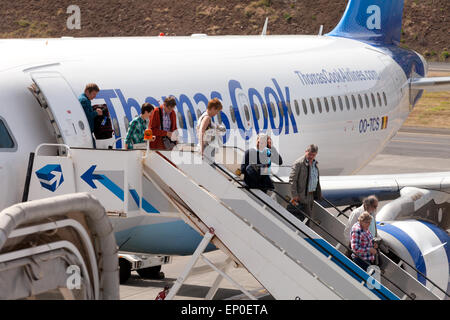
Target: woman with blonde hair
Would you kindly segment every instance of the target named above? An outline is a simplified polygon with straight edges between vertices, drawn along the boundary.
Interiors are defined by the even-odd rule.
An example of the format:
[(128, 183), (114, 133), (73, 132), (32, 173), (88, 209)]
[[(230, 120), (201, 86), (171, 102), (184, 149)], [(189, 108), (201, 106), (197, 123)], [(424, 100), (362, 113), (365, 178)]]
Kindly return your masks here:
[(214, 98), (208, 102), (207, 110), (202, 114), (198, 120), (197, 131), (200, 149), (202, 156), (206, 153), (209, 157), (214, 158), (214, 147), (208, 148), (208, 147), (215, 137), (213, 133), (214, 129), (216, 128), (216, 124), (212, 122), (212, 118), (218, 114), (222, 110), (223, 106), (218, 98)]
[(375, 255), (378, 251), (374, 248), (373, 241), (373, 237), (369, 230), (369, 227), (373, 218), (369, 212), (365, 211), (359, 216), (358, 221), (353, 225), (351, 233), (351, 239), (352, 259), (356, 264), (366, 271), (369, 265), (373, 264), (375, 260)]

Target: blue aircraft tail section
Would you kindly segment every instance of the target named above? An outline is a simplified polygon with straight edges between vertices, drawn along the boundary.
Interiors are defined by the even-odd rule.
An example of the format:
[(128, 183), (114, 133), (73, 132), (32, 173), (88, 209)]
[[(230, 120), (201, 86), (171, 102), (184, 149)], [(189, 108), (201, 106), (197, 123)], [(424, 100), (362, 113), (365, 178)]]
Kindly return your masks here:
[(328, 35), (331, 36), (349, 38), (379, 45), (397, 45), (400, 41), (402, 22), (404, 0), (349, 0), (347, 7), (339, 23)]

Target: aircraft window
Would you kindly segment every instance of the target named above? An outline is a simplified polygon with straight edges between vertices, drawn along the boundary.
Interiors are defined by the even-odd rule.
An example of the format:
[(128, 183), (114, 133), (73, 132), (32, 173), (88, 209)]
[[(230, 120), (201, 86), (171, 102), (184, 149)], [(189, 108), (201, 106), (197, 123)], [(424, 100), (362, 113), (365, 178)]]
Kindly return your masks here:
[(377, 92), (378, 103), (381, 108), (382, 104), (381, 98), (379, 92)]
[(280, 116), (283, 117), (284, 117), (284, 110), (281, 100), (278, 105), (279, 106)]
[(343, 111), (343, 107), (344, 109), (342, 99), (339, 95), (338, 98), (338, 99), (340, 110)]
[(315, 112), (314, 103), (312, 99), (308, 100), (310, 101), (310, 108), (313, 115)]
[(302, 100), (303, 110), (305, 115), (307, 115), (308, 112), (306, 102), (303, 98)]
[(345, 96), (345, 99), (347, 110), (350, 110), (350, 102), (348, 96)]
[(369, 99), (366, 93), (365, 96), (365, 100), (367, 109), (368, 108), (370, 108), (370, 104)]
[(287, 101), (287, 106), (289, 115), (292, 115), (292, 110), (290, 101)]
[(118, 134), (120, 133), (120, 129), (118, 121), (118, 119), (114, 117), (112, 120), (113, 127), (115, 132)]
[(189, 125), (191, 128), (194, 128), (193, 118), (191, 113), (189, 109), (187, 112), (188, 117)]
[(333, 111), (336, 112), (336, 103), (334, 97), (331, 97), (331, 100)]
[(221, 115), (222, 111), (218, 113), (217, 116), (217, 120), (219, 124), (222, 124), (222, 116)]
[(362, 98), (360, 94), (358, 94), (358, 99), (360, 106), (361, 109), (363, 109), (363, 102)]
[(197, 118), (201, 118), (199, 117), (203, 114), (202, 113), (198, 108), (197, 111)]
[(324, 99), (325, 107), (327, 114), (329, 111), (329, 105), (328, 100), (325, 96)]
[(247, 105), (244, 105), (244, 109), (245, 117), (247, 121), (250, 121), (250, 115), (249, 110)]
[(232, 122), (236, 122), (236, 119), (233, 106), (230, 106), (230, 113), (232, 121)]
[(383, 97), (385, 106), (387, 106), (387, 98), (385, 92), (383, 92)]
[(185, 129), (183, 120), (182, 116), (180, 112), (179, 111), (177, 115), (178, 117), (179, 126), (181, 129)]
[(125, 131), (128, 131), (129, 124), (129, 120), (128, 119), (125, 115), (123, 120), (124, 120)]
[(3, 119), (1, 117), (0, 120), (0, 149), (11, 149), (15, 148), (15, 143), (12, 137), (10, 132), (6, 126), (6, 125)]
[(260, 115), (258, 107), (255, 103), (253, 106), (253, 108), (254, 112), (257, 120), (261, 119), (260, 118)]
[(272, 103), (271, 101), (270, 106), (273, 116), (273, 118), (276, 119), (276, 111), (274, 105), (273, 101)]
[(372, 104), (374, 108), (375, 106), (376, 108), (376, 102), (375, 97), (373, 93), (371, 93)]
[(320, 99), (321, 98), (317, 98), (317, 105), (319, 113), (322, 113), (322, 105)]
[(350, 96), (352, 97), (352, 103), (355, 110), (357, 109), (357, 105), (356, 100), (354, 95)]
[[(298, 115), (300, 115), (300, 110), (299, 105), (297, 100), (294, 100), (295, 108), (297, 116)], [(304, 104), (304, 100), (302, 100), (303, 102)]]
[(268, 117), (268, 112), (267, 107), (265, 103), (263, 103), (262, 106), (263, 113), (266, 120)]

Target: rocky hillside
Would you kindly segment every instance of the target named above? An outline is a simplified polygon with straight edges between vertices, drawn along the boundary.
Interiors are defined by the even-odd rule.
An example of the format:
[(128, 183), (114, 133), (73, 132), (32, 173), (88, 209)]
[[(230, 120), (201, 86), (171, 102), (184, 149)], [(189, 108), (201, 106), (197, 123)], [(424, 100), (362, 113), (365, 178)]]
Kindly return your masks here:
[[(266, 17), (269, 17), (268, 34), (317, 34), (321, 25), (324, 25), (324, 33), (330, 31), (338, 22), (345, 8), (347, 0), (263, 0), (249, 1), (227, 0), (75, 0), (16, 0), (0, 2), (0, 38), (19, 38), (72, 36), (77, 37), (120, 36), (154, 36), (162, 32), (168, 35), (189, 35), (193, 33), (206, 33), (210, 35), (227, 35), (232, 34), (251, 35), (260, 34)], [(405, 7), (403, 19), (402, 46), (416, 50), (431, 60), (449, 61), (450, 37), (450, 0), (405, 0)], [(72, 12), (67, 13), (69, 5), (78, 5), (81, 13), (81, 29), (69, 29), (67, 22), (71, 17)]]

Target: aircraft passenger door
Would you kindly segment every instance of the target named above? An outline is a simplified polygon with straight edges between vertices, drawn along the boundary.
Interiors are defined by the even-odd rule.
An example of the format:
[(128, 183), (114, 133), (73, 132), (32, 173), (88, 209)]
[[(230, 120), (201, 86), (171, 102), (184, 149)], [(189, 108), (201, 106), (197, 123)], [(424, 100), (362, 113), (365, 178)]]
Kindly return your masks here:
[(93, 140), (88, 121), (83, 109), (76, 95), (69, 84), (61, 74), (57, 72), (46, 71), (48, 72), (34, 72), (30, 74), (35, 86), (31, 89), (33, 93), (47, 112), (56, 134), (57, 142), (66, 144), (71, 147), (78, 147), (93, 148)]

